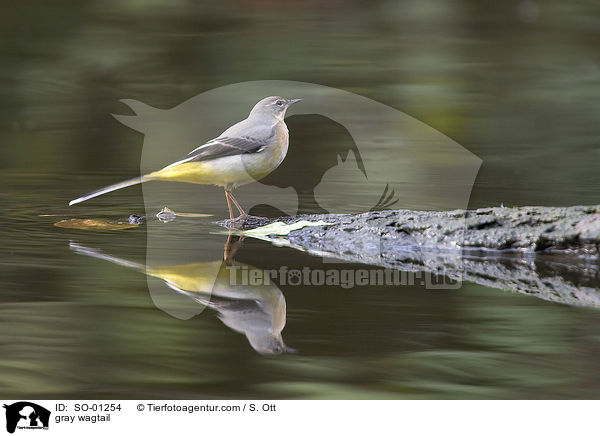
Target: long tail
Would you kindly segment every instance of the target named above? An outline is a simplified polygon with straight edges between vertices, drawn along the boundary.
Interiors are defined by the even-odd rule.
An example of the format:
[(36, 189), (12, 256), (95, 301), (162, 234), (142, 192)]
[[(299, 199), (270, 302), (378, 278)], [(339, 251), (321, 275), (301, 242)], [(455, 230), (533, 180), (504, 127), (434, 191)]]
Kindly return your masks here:
[(109, 192), (111, 192), (123, 188), (139, 184), (152, 179), (146, 176), (142, 176), (111, 185), (105, 187), (95, 191), (91, 192), (73, 200), (69, 202), (69, 206), (74, 205)]
[(133, 268), (140, 271), (145, 272), (146, 270), (146, 265), (131, 261), (130, 261), (113, 256), (102, 253), (100, 250), (92, 248), (87, 247), (83, 245), (75, 243), (71, 241), (69, 245), (69, 248), (80, 254), (104, 260), (123, 266)]

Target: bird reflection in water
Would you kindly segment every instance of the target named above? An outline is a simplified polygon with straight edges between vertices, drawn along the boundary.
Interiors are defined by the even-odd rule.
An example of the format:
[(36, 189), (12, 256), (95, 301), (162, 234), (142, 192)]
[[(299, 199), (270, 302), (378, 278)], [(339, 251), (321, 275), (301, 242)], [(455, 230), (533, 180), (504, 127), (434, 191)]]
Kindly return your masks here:
[(261, 354), (276, 354), (297, 352), (285, 344), (281, 334), (286, 322), (286, 301), (280, 289), (272, 282), (250, 285), (232, 275), (242, 272), (251, 274), (253, 270), (259, 271), (262, 278), (262, 270), (233, 260), (236, 251), (241, 247), (242, 239), (238, 239), (234, 244), (230, 233), (225, 246), (223, 261), (202, 262), (169, 266), (149, 266), (102, 253), (102, 251), (71, 242), (69, 247), (77, 253), (104, 260), (138, 270), (150, 276), (160, 278), (175, 292), (185, 295), (194, 301), (217, 312), (218, 318), (229, 328), (245, 335), (253, 349)]

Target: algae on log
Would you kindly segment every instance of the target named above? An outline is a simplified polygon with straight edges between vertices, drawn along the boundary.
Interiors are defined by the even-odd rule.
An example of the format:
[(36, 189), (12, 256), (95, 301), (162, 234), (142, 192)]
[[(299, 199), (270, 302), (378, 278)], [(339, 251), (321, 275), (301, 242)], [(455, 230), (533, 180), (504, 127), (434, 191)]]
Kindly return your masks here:
[(324, 221), (329, 225), (305, 227), (291, 231), (286, 235), (268, 235), (264, 239), (327, 257), (413, 272), (427, 272), (457, 280), (466, 280), (487, 286), (536, 296), (543, 299), (573, 305), (600, 307), (600, 264), (598, 259), (600, 250), (600, 206), (575, 206), (565, 208), (543, 207), (499, 208), (441, 212), (399, 210), (370, 212), (356, 215), (341, 214), (321, 215), (309, 215), (271, 219), (259, 218), (245, 222), (244, 228), (257, 227), (279, 221), (291, 224), (301, 220)]

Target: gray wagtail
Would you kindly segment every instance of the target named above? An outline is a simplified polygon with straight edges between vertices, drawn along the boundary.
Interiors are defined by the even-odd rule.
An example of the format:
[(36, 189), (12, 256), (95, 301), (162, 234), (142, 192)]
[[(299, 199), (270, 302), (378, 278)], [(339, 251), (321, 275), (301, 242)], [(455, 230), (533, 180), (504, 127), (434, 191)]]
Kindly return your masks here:
[(182, 159), (152, 173), (111, 185), (87, 194), (71, 201), (69, 205), (76, 204), (109, 192), (141, 183), (154, 180), (174, 181), (201, 184), (211, 184), (224, 187), (230, 218), (233, 219), (232, 201), (240, 214), (239, 218), (244, 218), (248, 216), (231, 193), (232, 189), (264, 178), (278, 167), (286, 156), (289, 140), (288, 130), (284, 120), (287, 108), (301, 99), (287, 99), (272, 95), (260, 101), (255, 105), (246, 119), (233, 125), (216, 138), (194, 149)]

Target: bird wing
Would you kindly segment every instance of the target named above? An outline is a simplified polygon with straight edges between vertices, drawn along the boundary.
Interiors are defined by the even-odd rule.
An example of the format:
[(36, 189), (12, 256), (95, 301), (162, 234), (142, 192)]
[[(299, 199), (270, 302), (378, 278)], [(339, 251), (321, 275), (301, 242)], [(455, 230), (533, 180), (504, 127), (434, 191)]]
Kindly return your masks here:
[(260, 140), (256, 138), (248, 136), (236, 137), (231, 137), (223, 136), (214, 139), (201, 146), (193, 150), (184, 158), (167, 166), (167, 168), (184, 163), (191, 162), (205, 161), (219, 158), (229, 156), (239, 155), (249, 153), (258, 152), (268, 145), (268, 140)]

